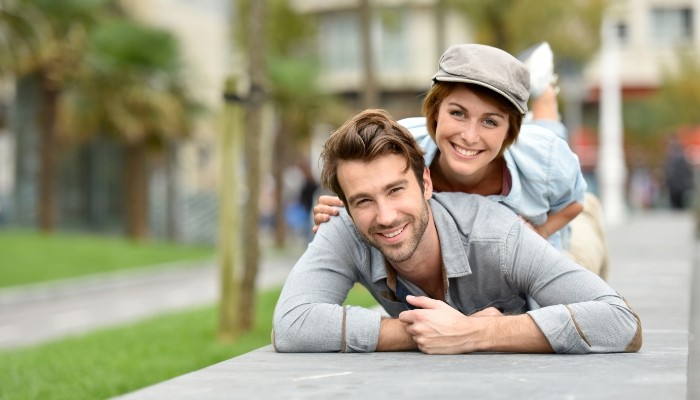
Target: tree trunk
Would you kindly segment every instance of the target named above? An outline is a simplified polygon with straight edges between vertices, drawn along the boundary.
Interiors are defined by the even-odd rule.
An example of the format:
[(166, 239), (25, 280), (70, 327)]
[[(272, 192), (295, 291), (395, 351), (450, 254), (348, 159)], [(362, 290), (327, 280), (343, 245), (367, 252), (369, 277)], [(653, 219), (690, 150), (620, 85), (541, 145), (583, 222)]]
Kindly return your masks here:
[(44, 232), (54, 232), (56, 223), (57, 199), (56, 189), (57, 185), (57, 156), (59, 149), (56, 128), (56, 119), (57, 103), (60, 92), (56, 85), (44, 73), (40, 73), (39, 77), (40, 85), (40, 114), (39, 118), (40, 124), (40, 159), (39, 186), (37, 204), (40, 230)]
[(221, 342), (231, 342), (237, 338), (241, 330), (239, 313), (240, 309), (241, 282), (239, 278), (241, 245), (240, 208), (240, 165), (244, 132), (240, 123), (242, 106), (237, 102), (236, 81), (232, 77), (226, 81), (225, 94), (226, 101), (223, 111), (223, 125), (219, 143), (220, 159), (219, 192), (219, 227), (218, 244), (220, 285), (219, 320), (217, 336)]
[(125, 209), (127, 216), (127, 236), (134, 240), (141, 240), (145, 239), (148, 233), (148, 186), (146, 166), (146, 146), (142, 143), (131, 143), (126, 145), (125, 153), (126, 153), (124, 170), (125, 174)]
[(180, 198), (178, 166), (178, 144), (174, 141), (168, 141), (165, 153), (166, 199), (166, 238), (170, 241), (178, 241), (180, 238), (179, 222)]
[(260, 138), (262, 134), (262, 119), (265, 71), (266, 69), (264, 57), (265, 52), (264, 43), (266, 0), (257, 0), (252, 3), (250, 21), (249, 47), (251, 90), (248, 101), (248, 107), (246, 115), (246, 142), (248, 199), (246, 204), (244, 245), (245, 253), (244, 271), (241, 289), (241, 310), (239, 314), (241, 321), (241, 329), (245, 331), (249, 330), (254, 326), (255, 303), (255, 282), (258, 270), (259, 258), (260, 174)]
[(285, 244), (287, 229), (285, 215), (285, 207), (283, 195), (284, 185), (283, 179), (284, 177), (284, 171), (287, 165), (287, 156), (289, 145), (289, 137), (290, 133), (287, 129), (284, 115), (282, 118), (275, 138), (274, 147), (273, 172), (273, 176), (275, 184), (274, 198), (275, 210), (275, 243), (277, 247), (282, 248)]
[(360, 5), (361, 42), (362, 46), (364, 80), (362, 104), (363, 108), (375, 108), (380, 107), (380, 95), (376, 77), (375, 75), (374, 56), (372, 41), (372, 8), (369, 0), (361, 0)]

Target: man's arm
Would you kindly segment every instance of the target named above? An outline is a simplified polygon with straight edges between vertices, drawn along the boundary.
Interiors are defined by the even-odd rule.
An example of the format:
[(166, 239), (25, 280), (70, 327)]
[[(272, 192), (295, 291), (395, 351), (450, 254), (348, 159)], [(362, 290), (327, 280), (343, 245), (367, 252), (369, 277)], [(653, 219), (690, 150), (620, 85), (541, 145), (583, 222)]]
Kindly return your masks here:
[(407, 325), (406, 329), (422, 352), (432, 354), (456, 354), (476, 352), (550, 353), (554, 351), (545, 336), (528, 314), (504, 316), (496, 310), (491, 308), (469, 316), (465, 316), (442, 301), (421, 297), (408, 296), (407, 300), (419, 309), (402, 312), (399, 319)]
[(640, 319), (620, 295), (598, 276), (579, 265), (544, 241), (540, 236), (516, 222), (508, 236), (506, 263), (505, 272), (513, 282), (527, 292), (542, 308), (527, 312), (549, 342), (553, 350), (558, 353), (585, 353), (630, 352), (638, 351), (642, 342)]
[(379, 335), (381, 314), (378, 310), (342, 305), (346, 298), (348, 292), (359, 279), (360, 268), (367, 268), (367, 248), (356, 235), (347, 213), (343, 211), (341, 215), (322, 225), (308, 248), (290, 272), (276, 306), (273, 321), (275, 350), (282, 352), (368, 352), (375, 351)]
[(380, 326), (379, 340), (377, 344), (376, 351), (400, 351), (415, 350), (418, 348), (416, 343), (406, 330), (406, 326), (407, 324), (397, 319), (387, 318), (382, 318)]

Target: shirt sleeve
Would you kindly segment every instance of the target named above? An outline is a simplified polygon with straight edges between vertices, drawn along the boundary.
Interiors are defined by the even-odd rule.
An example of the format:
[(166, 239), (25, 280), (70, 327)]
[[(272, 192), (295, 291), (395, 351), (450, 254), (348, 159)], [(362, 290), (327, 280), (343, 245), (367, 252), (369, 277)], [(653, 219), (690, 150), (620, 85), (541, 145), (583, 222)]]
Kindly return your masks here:
[(523, 228), (522, 223), (516, 223), (509, 235), (507, 248), (513, 250), (506, 256), (506, 273), (542, 307), (528, 312), (545, 336), (556, 353), (584, 354), (589, 353), (627, 352), (639, 351), (642, 341), (640, 319), (620, 295), (598, 276), (578, 265), (553, 247), (531, 230)]
[(578, 202), (582, 203), (587, 189), (587, 184), (581, 171), (580, 162), (577, 156), (565, 141), (555, 138), (552, 142), (552, 152), (551, 165), (549, 166), (548, 195), (548, 199), (551, 211), (558, 211), (570, 204), (574, 202)]
[(357, 272), (358, 267), (368, 261), (366, 246), (358, 242), (359, 238), (353, 234), (353, 228), (345, 211), (341, 211), (341, 216), (321, 225), (312, 242), (289, 274), (276, 306), (273, 318), (273, 345), (278, 352), (370, 352), (375, 351), (379, 336), (381, 313), (377, 310), (342, 305), (349, 291), (359, 279)]

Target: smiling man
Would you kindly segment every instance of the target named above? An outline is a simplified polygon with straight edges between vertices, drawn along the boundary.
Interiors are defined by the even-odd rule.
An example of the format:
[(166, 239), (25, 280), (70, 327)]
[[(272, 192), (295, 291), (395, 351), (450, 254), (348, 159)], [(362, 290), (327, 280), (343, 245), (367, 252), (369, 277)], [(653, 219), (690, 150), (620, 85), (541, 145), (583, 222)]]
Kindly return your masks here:
[[(422, 152), (410, 133), (381, 110), (366, 110), (347, 122), (332, 135), (324, 146), (322, 180), (324, 186), (334, 191), (347, 206), (338, 217), (321, 225), (311, 244), (290, 273), (275, 310), (273, 344), (279, 352), (355, 352), (417, 350), (433, 354), (452, 354), (482, 351), (579, 353), (634, 352), (642, 346), (641, 325), (638, 317), (609, 285), (550, 246), (548, 242), (529, 228), (510, 210), (481, 196), (456, 193), (434, 194), (429, 171), (425, 166)], [(390, 316), (385, 318), (379, 310), (342, 305), (349, 291), (356, 282), (365, 286)], [(527, 311), (526, 297), (531, 296), (542, 308)]]

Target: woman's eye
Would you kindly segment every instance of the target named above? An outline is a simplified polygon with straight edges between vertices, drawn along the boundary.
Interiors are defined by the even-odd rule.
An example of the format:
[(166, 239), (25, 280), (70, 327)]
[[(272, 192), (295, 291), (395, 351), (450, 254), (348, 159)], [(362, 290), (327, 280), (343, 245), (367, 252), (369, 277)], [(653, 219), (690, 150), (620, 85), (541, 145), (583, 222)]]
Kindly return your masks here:
[(457, 110), (455, 110), (450, 112), (450, 115), (457, 117), (464, 117), (464, 112)]
[(485, 122), (484, 123), (489, 126), (494, 127), (498, 126), (498, 122), (492, 119), (487, 119), (483, 121)]

